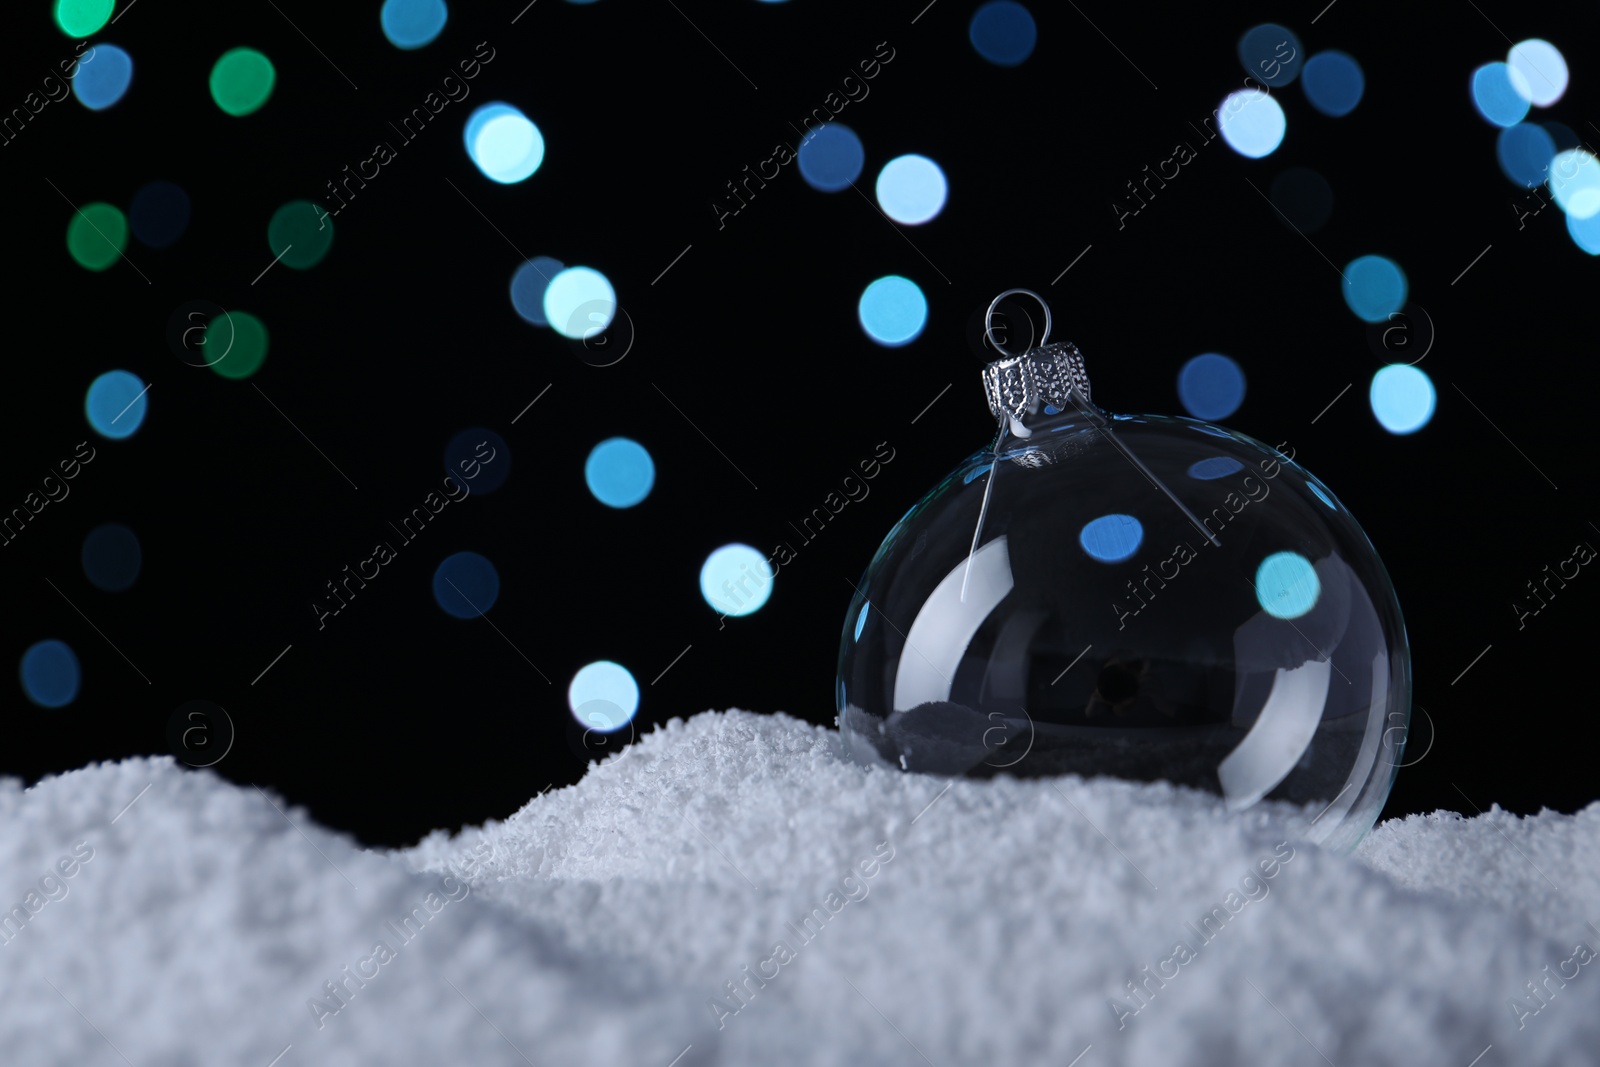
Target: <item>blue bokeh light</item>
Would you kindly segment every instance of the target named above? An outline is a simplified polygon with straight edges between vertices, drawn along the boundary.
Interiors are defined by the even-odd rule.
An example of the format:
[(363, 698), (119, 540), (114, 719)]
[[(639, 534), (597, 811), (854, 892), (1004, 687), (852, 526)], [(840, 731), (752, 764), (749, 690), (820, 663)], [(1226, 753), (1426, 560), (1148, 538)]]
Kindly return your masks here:
[(122, 439), (130, 436), (140, 428), (147, 413), (148, 403), (145, 384), (134, 374), (121, 370), (113, 370), (102, 374), (93, 380), (86, 393), (85, 412), (89, 423), (96, 432), (110, 439)]
[(97, 527), (86, 536), (81, 549), (81, 565), (90, 584), (105, 592), (121, 592), (131, 587), (137, 579), (142, 565), (142, 549), (138, 538), (130, 528), (118, 523), (108, 523)]
[(1238, 56), (1248, 74), (1264, 84), (1276, 88), (1289, 85), (1299, 76), (1304, 60), (1303, 46), (1292, 30), (1278, 24), (1266, 23), (1251, 28), (1242, 35), (1238, 45)]
[(133, 73), (133, 63), (130, 55), (120, 47), (103, 43), (95, 46), (92, 53), (94, 62), (80, 63), (72, 82), (74, 94), (82, 105), (94, 112), (108, 108), (121, 101), (130, 86)]
[(1264, 91), (1256, 89), (1242, 89), (1229, 94), (1218, 108), (1218, 128), (1228, 146), (1240, 154), (1249, 158), (1261, 158), (1270, 154), (1280, 146), (1286, 133), (1286, 118), (1281, 106)]
[(617, 301), (614, 288), (607, 277), (595, 269), (583, 266), (576, 266), (560, 270), (550, 281), (543, 295), (543, 309), (547, 322), (556, 332), (573, 339), (582, 340), (604, 331), (612, 322), (617, 312)]
[(1189, 467), (1187, 473), (1192, 478), (1205, 481), (1214, 480), (1231, 475), (1243, 469), (1244, 465), (1233, 457), (1216, 456), (1196, 461)]
[(702, 596), (710, 607), (725, 616), (746, 616), (758, 610), (770, 599), (775, 574), (766, 558), (755, 548), (740, 542), (719, 547), (708, 556), (700, 571), (699, 582)]
[(35, 704), (49, 708), (62, 707), (72, 702), (78, 694), (81, 682), (81, 671), (78, 659), (72, 649), (62, 641), (49, 639), (36, 642), (25, 651), (20, 664), (21, 683), (26, 696)]
[(948, 184), (942, 169), (929, 158), (914, 153), (894, 158), (882, 168), (876, 183), (876, 195), (883, 212), (894, 221), (908, 225), (922, 224), (934, 218), (944, 207), (948, 193)]
[(1232, 358), (1216, 353), (1205, 353), (1187, 360), (1178, 374), (1177, 385), (1180, 401), (1192, 417), (1208, 421), (1213, 421), (1229, 417), (1238, 410), (1245, 396), (1246, 380), (1242, 369)]
[(560, 261), (548, 256), (535, 256), (521, 264), (513, 274), (510, 287), (511, 300), (516, 313), (528, 323), (538, 326), (549, 326), (544, 307), (544, 297), (552, 279), (564, 269), (565, 265)]
[(1576, 148), (1557, 153), (1551, 161), (1549, 185), (1554, 201), (1570, 216), (1585, 220), (1600, 211), (1600, 159), (1585, 149)]
[(1098, 561), (1106, 563), (1122, 562), (1135, 554), (1143, 540), (1143, 527), (1135, 517), (1120, 513), (1111, 513), (1092, 520), (1081, 529), (1079, 537), (1080, 545), (1089, 556)]
[(158, 250), (167, 248), (174, 244), (186, 230), (191, 218), (191, 204), (189, 196), (181, 187), (170, 181), (158, 180), (146, 184), (136, 193), (130, 205), (129, 222), (134, 236), (145, 245)]
[(568, 704), (577, 722), (584, 728), (609, 733), (623, 728), (635, 717), (640, 701), (640, 689), (631, 672), (619, 664), (608, 660), (590, 662), (575, 673), (568, 687)]
[(1358, 258), (1347, 265), (1343, 272), (1345, 279), (1342, 289), (1346, 303), (1357, 317), (1368, 323), (1383, 322), (1405, 305), (1408, 289), (1406, 275), (1395, 262), (1383, 256), (1367, 255)]
[(620, 509), (635, 506), (648, 497), (655, 481), (655, 466), (649, 451), (636, 441), (625, 437), (612, 437), (601, 442), (592, 449), (586, 461), (584, 470), (586, 485), (597, 500), (610, 507)]
[(1525, 85), (1525, 79), (1520, 72), (1513, 75), (1512, 69), (1504, 62), (1494, 62), (1478, 67), (1471, 76), (1470, 89), (1475, 107), (1486, 120), (1497, 126), (1507, 127), (1522, 121), (1528, 113), (1530, 106), (1528, 96), (1521, 92), (1514, 81)]
[(1537, 124), (1522, 122), (1501, 129), (1497, 137), (1496, 152), (1501, 169), (1512, 182), (1522, 188), (1531, 188), (1547, 180), (1550, 166), (1556, 154), (1555, 142), (1550, 133)]
[(834, 121), (823, 125), (800, 146), (797, 156), (797, 165), (804, 180), (813, 188), (823, 192), (836, 192), (848, 188), (859, 176), (864, 166), (865, 154), (861, 139), (847, 126)]
[(922, 291), (913, 281), (898, 275), (889, 275), (876, 279), (865, 288), (858, 304), (858, 317), (863, 329), (873, 341), (886, 347), (898, 347), (909, 343), (922, 334), (928, 318), (928, 303)]
[(1569, 214), (1565, 218), (1569, 235), (1578, 248), (1592, 256), (1600, 255), (1600, 212), (1581, 220)]
[(1427, 374), (1417, 367), (1401, 364), (1391, 364), (1377, 371), (1372, 380), (1369, 392), (1369, 401), (1374, 414), (1383, 429), (1395, 435), (1410, 434), (1420, 429), (1430, 421), (1436, 406), (1436, 390)]
[(1514, 44), (1508, 53), (1507, 63), (1512, 73), (1513, 88), (1534, 106), (1547, 107), (1559, 100), (1567, 88), (1569, 77), (1567, 64), (1559, 50), (1547, 40), (1533, 38)]
[(1320, 581), (1314, 567), (1307, 558), (1293, 551), (1282, 551), (1267, 556), (1258, 567), (1254, 582), (1258, 602), (1269, 615), (1281, 619), (1293, 619), (1304, 615), (1314, 607), (1320, 596)]
[(380, 13), (380, 22), (385, 36), (394, 46), (403, 50), (419, 49), (433, 42), (443, 30), (448, 18), (448, 10), (444, 0), (385, 0)]
[(1016, 67), (1028, 59), (1034, 50), (1037, 39), (1037, 27), (1032, 15), (1023, 5), (1012, 0), (991, 0), (979, 7), (970, 21), (968, 34), (971, 44), (981, 57), (992, 64), (1003, 67)]
[(503, 486), (508, 478), (511, 470), (511, 453), (505, 439), (493, 430), (482, 427), (473, 427), (457, 433), (448, 443), (444, 451), (444, 463), (447, 474), (470, 493), (491, 493)]
[(1364, 93), (1364, 74), (1358, 62), (1344, 51), (1326, 50), (1308, 59), (1304, 68), (1302, 85), (1309, 102), (1318, 112), (1331, 117), (1343, 117), (1352, 111), (1359, 103)]
[(512, 184), (525, 180), (539, 168), (545, 156), (545, 143), (540, 129), (518, 109), (504, 102), (492, 102), (480, 106), (469, 117), (463, 134), (468, 155), (484, 175), (497, 183)]
[(459, 619), (471, 619), (487, 613), (497, 601), (500, 588), (499, 576), (493, 564), (485, 557), (475, 552), (461, 551), (447, 557), (437, 566), (432, 582), (432, 590), (436, 603), (448, 614)]

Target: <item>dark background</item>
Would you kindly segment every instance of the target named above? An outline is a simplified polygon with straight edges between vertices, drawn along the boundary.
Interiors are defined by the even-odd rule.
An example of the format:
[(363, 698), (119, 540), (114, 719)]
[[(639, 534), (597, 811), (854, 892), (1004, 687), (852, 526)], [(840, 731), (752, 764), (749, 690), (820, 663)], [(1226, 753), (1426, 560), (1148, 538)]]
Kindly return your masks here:
[[(14, 666), (35, 641), (66, 641), (83, 664), (79, 697), (58, 710), (29, 703), (12, 675), (3, 704), (4, 772), (31, 780), (105, 759), (166, 752), (168, 718), (187, 700), (225, 708), (238, 737), (215, 771), (239, 783), (257, 783), (371, 845), (505, 816), (546, 786), (573, 783), (603, 750), (577, 739), (566, 686), (586, 662), (611, 658), (629, 667), (643, 690), (638, 730), (711, 707), (783, 712), (832, 723), (834, 667), (853, 583), (891, 524), (961, 458), (990, 441), (977, 316), (1001, 289), (1024, 285), (1047, 295), (1057, 329), (1083, 349), (1097, 401), (1114, 412), (1179, 414), (1177, 369), (1193, 354), (1232, 355), (1248, 373), (1248, 397), (1226, 423), (1269, 443), (1286, 441), (1362, 522), (1398, 589), (1413, 652), (1416, 714), (1407, 760), (1384, 815), (1479, 808), (1574, 810), (1596, 798), (1593, 749), (1585, 740), (1598, 582), (1585, 571), (1520, 631), (1511, 602), (1542, 569), (1591, 544), (1596, 265), (1553, 207), (1518, 224), (1522, 194), (1495, 164), (1495, 130), (1474, 112), (1470, 72), (1518, 40), (1544, 37), (1565, 53), (1572, 87), (1542, 118), (1598, 139), (1594, 15), (1516, 4), (1033, 5), (1038, 46), (1013, 70), (989, 65), (966, 40), (975, 3), (453, 3), (439, 40), (402, 53), (383, 39), (377, 3), (223, 5), (145, 2), (92, 39), (127, 48), (135, 59), (131, 92), (116, 107), (93, 114), (72, 99), (47, 106), (1, 154), (8, 418), (0, 420), (8, 511), (83, 439), (98, 457), (0, 555)], [(1249, 26), (1275, 20), (1298, 34), (1308, 54), (1338, 48), (1360, 61), (1367, 94), (1352, 115), (1332, 120), (1311, 109), (1298, 83), (1277, 91), (1289, 133), (1278, 152), (1250, 161), (1190, 128), (1245, 77), (1235, 43)], [(1421, 363), (1439, 394), (1436, 417), (1421, 433), (1392, 437), (1378, 426), (1365, 399), (1370, 376), (1387, 361), (1415, 358), (1430, 327), (1404, 318), (1393, 353), (1349, 312), (1334, 267), (1369, 252), (1392, 256), (1408, 273), (1413, 303), (1427, 310), (1434, 345)], [(277, 265), (264, 230), (273, 210), (312, 197), (487, 41), (496, 58), (338, 217), (332, 253), (304, 273)], [(894, 50), (864, 98), (841, 113), (867, 146), (859, 193), (820, 194), (790, 164), (720, 229), (712, 206), (882, 41)], [(633, 326), (632, 349), (613, 366), (586, 363), (577, 347), (520, 320), (506, 297), (510, 275), (526, 256), (547, 255), (607, 273)], [(321, 630), (310, 603), (439, 484), (445, 442), (480, 425), (503, 435), (512, 463), (505, 486), (451, 506)], [(896, 456), (873, 483), (779, 574), (768, 604), (724, 626), (699, 597), (698, 569), (709, 551), (739, 540), (770, 552), (852, 469), (887, 441)], [(126, 210), (136, 189), (158, 177), (189, 192), (193, 219), (166, 252), (135, 243), (101, 273), (80, 268), (63, 241), (74, 204), (105, 200)], [(247, 382), (188, 366), (165, 343), (167, 320), (187, 301), (204, 300), (260, 316), (272, 334), (263, 369)], [(524, 109), (546, 139), (545, 163), (529, 181), (501, 187), (467, 158), (461, 125), (473, 108), (501, 98)], [(8, 11), (0, 105), (18, 105), (57, 62), (74, 54), (41, 0)], [(943, 213), (923, 227), (896, 227), (871, 203), (875, 174), (889, 158), (918, 151), (946, 170), (951, 196)], [(601, 439), (623, 434), (650, 449), (658, 480), (646, 502), (622, 512), (601, 505), (584, 488), (583, 462)], [(870, 342), (856, 320), (856, 299), (868, 281), (898, 272), (927, 294), (925, 333), (903, 349)], [(242, 43), (265, 51), (279, 83), (267, 107), (244, 119), (225, 116), (210, 100), (205, 81), (216, 57)], [(430, 582), (439, 559), (463, 548), (487, 555), (502, 579), (489, 621), (447, 617), (432, 601)], [(152, 385), (139, 433), (120, 442), (87, 427), (83, 393), (96, 374), (123, 367)], [(108, 595), (86, 581), (78, 554), (87, 531), (110, 520), (139, 534), (145, 563), (136, 586)], [(1299, 236), (1263, 195), (1287, 166), (1311, 167), (1335, 195), (1326, 226)], [(1141, 213), (1119, 228), (1112, 203), (1182, 139), (1200, 151)]]

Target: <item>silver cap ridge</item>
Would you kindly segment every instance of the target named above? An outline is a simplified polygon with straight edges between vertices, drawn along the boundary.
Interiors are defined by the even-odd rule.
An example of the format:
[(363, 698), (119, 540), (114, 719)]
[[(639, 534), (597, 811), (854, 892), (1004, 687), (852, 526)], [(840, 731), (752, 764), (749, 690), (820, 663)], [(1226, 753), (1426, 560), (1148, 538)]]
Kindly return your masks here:
[(1083, 357), (1074, 344), (1063, 342), (1034, 348), (1023, 355), (992, 362), (985, 367), (983, 374), (988, 405), (998, 421), (1009, 416), (1020, 421), (1037, 410), (1036, 401), (1043, 401), (1062, 411), (1070, 410), (1074, 390), (1085, 403), (1091, 403), (1089, 382)]

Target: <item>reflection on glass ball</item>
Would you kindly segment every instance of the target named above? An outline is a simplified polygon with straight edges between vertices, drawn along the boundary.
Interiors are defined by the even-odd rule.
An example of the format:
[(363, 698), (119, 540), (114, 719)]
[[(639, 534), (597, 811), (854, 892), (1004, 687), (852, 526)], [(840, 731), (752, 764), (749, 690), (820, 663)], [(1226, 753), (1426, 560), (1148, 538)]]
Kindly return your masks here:
[(1169, 782), (1218, 794), (1236, 811), (1265, 799), (1305, 806), (1311, 837), (1336, 850), (1350, 849), (1373, 824), (1392, 785), (1411, 705), (1409, 653), (1400, 609), (1382, 562), (1353, 516), (1292, 455), (1239, 433), (1187, 418), (1110, 416), (1088, 402), (1086, 392), (1058, 413), (1035, 396), (994, 448), (972, 454), (899, 520), (868, 567), (845, 619), (837, 688), (841, 734), (853, 759), (915, 771), (967, 776), (1080, 774)]

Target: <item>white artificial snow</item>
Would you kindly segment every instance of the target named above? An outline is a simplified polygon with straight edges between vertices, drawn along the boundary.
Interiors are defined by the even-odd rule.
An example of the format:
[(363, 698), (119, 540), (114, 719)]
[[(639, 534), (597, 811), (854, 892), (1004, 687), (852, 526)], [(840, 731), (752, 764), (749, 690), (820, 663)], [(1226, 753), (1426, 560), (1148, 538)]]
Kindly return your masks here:
[(1165, 786), (1085, 779), (958, 781), (860, 768), (841, 757), (837, 733), (789, 718), (731, 711), (672, 721), (572, 787), (540, 795), (509, 819), (393, 852), (368, 851), (265, 792), (153, 757), (93, 766), (23, 788), (0, 778), (0, 984), (0, 1063), (24, 1065), (276, 1065), (763, 1064), (1339, 1065), (1595, 1064), (1600, 1055), (1600, 897), (1600, 802), (1574, 815), (1436, 814), (1380, 824), (1351, 858), (1263, 835), (1264, 819), (1226, 815), (1218, 798)]

